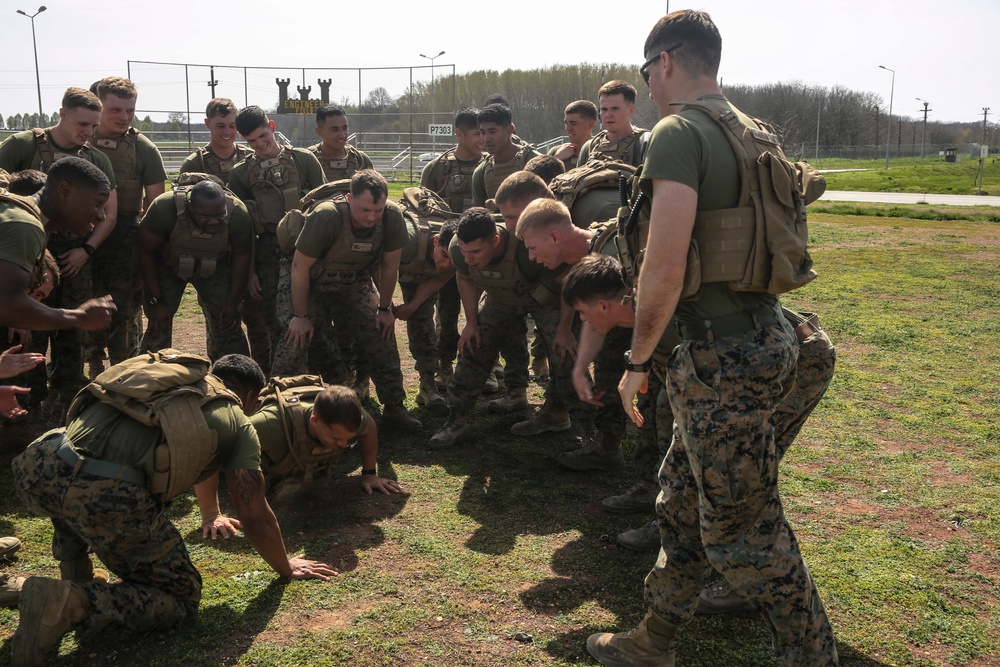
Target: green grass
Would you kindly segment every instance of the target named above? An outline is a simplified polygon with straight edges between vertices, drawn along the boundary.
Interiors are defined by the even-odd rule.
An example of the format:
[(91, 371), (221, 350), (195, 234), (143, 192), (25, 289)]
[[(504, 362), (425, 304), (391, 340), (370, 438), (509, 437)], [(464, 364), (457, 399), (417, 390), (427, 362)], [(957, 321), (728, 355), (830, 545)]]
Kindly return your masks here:
[[(480, 406), (473, 415), (474, 443), (434, 453), (424, 445), (444, 416), (416, 409), (426, 426), (420, 437), (382, 432), (381, 471), (401, 481), (407, 493), (398, 497), (368, 497), (358, 492), (356, 455), (344, 457), (343, 476), (321, 486), (313, 496), (275, 503), (289, 550), (334, 563), (343, 573), (331, 583), (280, 581), (241, 539), (215, 544), (200, 541), (192, 498), (183, 496), (170, 511), (206, 581), (201, 613), (193, 624), (144, 636), (119, 629), (63, 642), (56, 665), (349, 665), (486, 666), (592, 665), (583, 645), (589, 632), (631, 628), (643, 615), (642, 582), (653, 557), (618, 548), (613, 536), (646, 521), (643, 515), (619, 516), (602, 513), (599, 500), (628, 486), (632, 472), (585, 474), (562, 471), (552, 458), (574, 443), (562, 436), (521, 439), (507, 434), (512, 418), (490, 415)], [(834, 626), (843, 665), (959, 665), (978, 667), (1000, 664), (1000, 359), (996, 352), (1000, 318), (1000, 227), (988, 220), (921, 220), (823, 212), (812, 208), (809, 222), (818, 279), (784, 300), (793, 306), (818, 312), (838, 348), (838, 373), (828, 393), (781, 464), (784, 505)], [(755, 666), (771, 664), (768, 627), (754, 613), (692, 620), (680, 635), (679, 665)], [(9, 465), (0, 467), (0, 533), (16, 533), (26, 545), (8, 571), (53, 575), (48, 522), (23, 513), (11, 487)], [(0, 609), (0, 641), (15, 631), (17, 612)], [(9, 647), (0, 644), (0, 663), (8, 659)], [(541, 403), (540, 387), (533, 387), (533, 403)]]
[[(867, 167), (855, 165), (868, 170), (825, 173), (828, 190), (920, 193), (972, 195), (979, 193), (979, 160), (967, 159), (954, 163), (947, 163), (938, 157), (921, 165), (894, 166), (886, 171), (880, 164)], [(994, 195), (1000, 194), (1000, 164), (992, 157), (985, 161), (982, 191)], [(834, 168), (823, 163), (822, 168), (829, 169)]]

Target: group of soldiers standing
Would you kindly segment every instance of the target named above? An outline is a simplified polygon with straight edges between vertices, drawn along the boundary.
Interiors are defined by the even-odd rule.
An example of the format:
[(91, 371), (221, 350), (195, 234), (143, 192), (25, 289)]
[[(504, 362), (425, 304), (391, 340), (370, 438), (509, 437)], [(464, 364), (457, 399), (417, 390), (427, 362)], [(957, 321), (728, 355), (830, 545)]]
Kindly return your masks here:
[[(782, 155), (767, 127), (731, 107), (716, 83), (722, 40), (707, 13), (684, 10), (661, 18), (647, 38), (641, 74), (662, 117), (652, 133), (632, 125), (637, 89), (625, 81), (608, 81), (598, 92), (598, 105), (579, 99), (564, 109), (568, 142), (543, 155), (516, 135), (511, 110), (503, 99), (459, 111), (454, 124), (457, 145), (434, 158), (400, 201), (389, 201), (388, 184), (365, 154), (349, 144), (345, 110), (329, 104), (316, 112), (318, 144), (306, 150), (283, 146), (264, 110), (214, 98), (205, 111), (211, 142), (188, 157), (170, 193), (159, 152), (131, 126), (137, 91), (118, 76), (66, 93), (57, 126), (15, 134), (0, 146), (0, 167), (24, 181), (26, 168), (49, 173), (38, 193), (0, 190), (0, 236), (31, 229), (0, 261), (9, 306), (1, 316), (37, 364), (52, 339), (50, 381), (29, 379), (24, 408), (44, 414), (42, 402), (68, 426), (38, 438), (14, 461), (15, 485), (28, 507), (53, 519), (62, 579), (6, 577), (6, 590), (20, 603), (21, 621), (13, 646), (14, 664), (39, 664), (66, 631), (118, 622), (136, 628), (163, 627), (193, 614), (202, 584), (176, 531), (155, 509), (194, 485), (206, 536), (245, 530), (264, 559), (284, 576), (327, 578), (336, 572), (325, 564), (288, 557), (266, 498), (290, 477), (311, 479), (328, 473), (350, 441), (361, 443), (363, 489), (399, 493), (400, 484), (377, 476), (378, 426), (417, 430), (423, 424), (408, 413), (394, 325), (404, 319), (419, 384), (417, 404), (449, 411), (446, 422), (428, 441), (433, 450), (468, 441), (477, 397), (505, 388), (486, 408), (503, 414), (528, 409), (529, 369), (546, 382), (543, 405), (510, 428), (519, 437), (574, 430), (578, 446), (556, 456), (566, 470), (614, 471), (623, 467), (622, 437), (630, 420), (640, 428), (632, 487), (603, 501), (608, 512), (643, 512), (656, 518), (618, 538), (626, 547), (660, 552), (644, 591), (650, 611), (633, 631), (591, 635), (587, 650), (604, 665), (673, 665), (676, 631), (694, 614), (758, 608), (768, 616), (782, 665), (836, 665), (833, 631), (781, 508), (776, 465), (829, 385), (836, 355), (814, 315), (784, 310), (776, 296), (789, 288), (735, 277), (731, 264), (757, 263), (768, 276), (789, 254), (760, 258), (743, 238), (712, 240), (764, 225), (745, 193), (756, 172), (748, 151)], [(172, 350), (172, 322), (187, 283), (193, 285), (205, 316), (207, 359)], [(45, 284), (45, 236), (59, 283), (41, 306), (27, 295)], [(220, 514), (217, 496), (219, 472), (226, 478), (238, 520)], [(383, 407), (379, 425), (361, 405), (372, 382)], [(149, 547), (151, 533), (170, 546), (139, 567), (133, 557)], [(127, 545), (107, 532), (108, 522), (137, 530)], [(798, 258), (796, 287), (813, 277), (807, 255)], [(123, 581), (112, 585), (87, 554), (91, 551)], [(162, 417), (145, 423), (136, 405)]]

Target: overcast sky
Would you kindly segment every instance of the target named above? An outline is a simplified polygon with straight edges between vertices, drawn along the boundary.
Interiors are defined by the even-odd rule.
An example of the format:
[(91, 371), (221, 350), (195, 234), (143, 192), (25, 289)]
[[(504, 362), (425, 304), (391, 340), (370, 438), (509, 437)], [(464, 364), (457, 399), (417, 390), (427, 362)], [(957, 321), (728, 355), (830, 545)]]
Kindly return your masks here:
[[(436, 74), (484, 69), (529, 69), (564, 63), (643, 62), (642, 43), (668, 3), (634, 0), (607, 4), (578, 0), (574, 3), (519, 0), (480, 2), (428, 2), (393, 0), (354, 2), (220, 0), (105, 0), (95, 3), (72, 0), (50, 0), (47, 11), (35, 17), (43, 106), (47, 113), (57, 110), (64, 89), (72, 85), (86, 87), (101, 76), (127, 73), (127, 60), (242, 66), (307, 68), (404, 67), (430, 64), (418, 54), (447, 53), (436, 60)], [(691, 2), (671, 0), (669, 9), (698, 8), (709, 11), (725, 40), (720, 75), (724, 84), (793, 81), (876, 92), (888, 103), (893, 75), (878, 65), (896, 69), (893, 114), (916, 117), (922, 106), (917, 97), (929, 100), (932, 121), (981, 121), (983, 107), (991, 107), (991, 124), (1000, 112), (1000, 74), (997, 36), (1000, 31), (1000, 0), (826, 0), (787, 0)], [(0, 73), (0, 112), (5, 116), (38, 110), (30, 22), (15, 9), (33, 13), (38, 7), (23, 0), (0, 0)], [(140, 110), (185, 110), (184, 68), (133, 64), (132, 77), (139, 88)], [(249, 71), (249, 102), (272, 107), (277, 99), (276, 76), (292, 78), (290, 97), (303, 80), (300, 69)], [(318, 78), (332, 78), (331, 99), (357, 101), (357, 72), (306, 72), (311, 98), (319, 98)], [(393, 95), (402, 93), (409, 80), (408, 70), (382, 70), (363, 74), (361, 96), (382, 85)], [(244, 105), (243, 70), (217, 68), (218, 93)], [(190, 68), (191, 109), (201, 110), (209, 97), (207, 68)], [(414, 69), (414, 80), (430, 81), (430, 69)], [(600, 12), (621, 9), (621, 18)], [(460, 106), (482, 100), (458, 100)]]

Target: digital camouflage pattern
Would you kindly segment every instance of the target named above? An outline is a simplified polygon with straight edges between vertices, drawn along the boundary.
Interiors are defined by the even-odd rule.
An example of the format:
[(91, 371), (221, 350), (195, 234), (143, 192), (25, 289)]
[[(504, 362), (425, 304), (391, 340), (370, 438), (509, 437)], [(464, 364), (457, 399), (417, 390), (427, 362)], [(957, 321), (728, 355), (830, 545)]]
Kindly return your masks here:
[(230, 263), (227, 257), (218, 261), (214, 274), (207, 278), (194, 277), (188, 280), (181, 279), (170, 269), (162, 264), (157, 267), (157, 276), (161, 293), (161, 301), (170, 311), (171, 317), (164, 330), (153, 336), (147, 331), (141, 341), (140, 352), (155, 351), (172, 347), (172, 330), (173, 316), (179, 307), (186, 285), (191, 284), (197, 292), (198, 301), (205, 318), (207, 356), (214, 361), (227, 354), (249, 355), (249, 348), (242, 328), (238, 325), (230, 329), (225, 329), (221, 326), (220, 317), (226, 302), (230, 286)]
[[(309, 296), (309, 317), (314, 328), (314, 337), (329, 329), (320, 325), (333, 320), (335, 331), (346, 328), (353, 336), (355, 353), (364, 364), (358, 363), (370, 374), (380, 401), (385, 405), (400, 404), (405, 398), (398, 349), (394, 335), (389, 342), (384, 340), (374, 326), (378, 303), (378, 293), (370, 275), (359, 274), (354, 282), (311, 289)], [(276, 376), (300, 375), (309, 372), (313, 364), (307, 351), (294, 351), (279, 340), (273, 347), (272, 374)], [(294, 312), (291, 300), (291, 264), (287, 261), (282, 265), (277, 294), (277, 318), (282, 324), (282, 335)], [(327, 359), (322, 361), (335, 369), (329, 381), (339, 384), (346, 380), (348, 369), (341, 354), (337, 361)], [(327, 340), (324, 344), (333, 355), (339, 349), (335, 340)]]
[[(438, 299), (432, 296), (423, 302), (406, 322), (406, 326), (409, 348), (415, 363), (415, 368), (420, 376), (433, 375), (439, 370), (439, 358), (438, 337), (434, 320), (435, 305)], [(409, 303), (413, 299), (420, 283), (399, 283), (404, 303)]]
[(136, 355), (142, 334), (141, 315), (142, 294), (138, 279), (137, 239), (138, 217), (119, 217), (116, 226), (108, 237), (94, 253), (92, 259), (93, 289), (96, 296), (111, 295), (118, 310), (113, 314), (110, 327), (102, 336), (100, 332), (88, 337), (86, 360), (105, 358), (100, 348), (106, 347), (112, 364), (118, 363)]
[(773, 326), (716, 341), (686, 340), (672, 353), (667, 366), (667, 391), (676, 422), (675, 434), (659, 474), (661, 492), (655, 504), (663, 549), (645, 582), (645, 597), (650, 609), (669, 625), (678, 626), (692, 618), (701, 589), (715, 569), (742, 595), (760, 606), (771, 629), (776, 654), (781, 665), (836, 665), (837, 655), (832, 630), (811, 575), (802, 558), (793, 532), (784, 515), (777, 484), (778, 459), (771, 416), (794, 378), (798, 350), (791, 326), (785, 321)]
[[(284, 324), (278, 322), (276, 307), (278, 285), (279, 267), (283, 258), (275, 234), (266, 232), (258, 235), (255, 245), (252, 269), (258, 277), (261, 288), (261, 300), (257, 300), (247, 294), (244, 299), (241, 310), (241, 316), (246, 324), (249, 342), (253, 357), (268, 374), (284, 333)], [(258, 356), (266, 359), (266, 365), (259, 360)], [(265, 340), (268, 354), (264, 356)]]
[(436, 330), (439, 360), (443, 366), (450, 364), (456, 359), (458, 342), (460, 337), (458, 322), (461, 309), (461, 302), (456, 280), (453, 276), (438, 292), (436, 304)]
[(146, 488), (118, 480), (103, 479), (82, 473), (77, 473), (54, 453), (62, 438), (47, 438), (33, 444), (13, 461), (13, 482), (27, 509), (51, 519), (54, 527), (53, 556), (61, 562), (74, 562), (86, 557), (89, 548), (109, 570), (121, 579), (120, 583), (95, 582), (79, 583), (90, 599), (91, 613), (80, 629), (96, 630), (116, 621), (135, 631), (169, 627), (195, 615), (201, 596), (201, 576), (191, 562), (181, 535), (166, 517), (162, 504), (154, 500)]

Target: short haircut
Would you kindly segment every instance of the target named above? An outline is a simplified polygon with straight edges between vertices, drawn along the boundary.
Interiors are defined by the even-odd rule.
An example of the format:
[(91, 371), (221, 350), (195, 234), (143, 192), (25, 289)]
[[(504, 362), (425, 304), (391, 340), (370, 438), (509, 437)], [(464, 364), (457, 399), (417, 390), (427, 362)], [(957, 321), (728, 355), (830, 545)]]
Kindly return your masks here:
[(110, 189), (110, 182), (106, 174), (92, 163), (79, 157), (71, 156), (60, 159), (53, 163), (48, 172), (43, 192), (47, 192), (51, 189), (55, 189), (64, 182), (68, 183), (73, 186), (80, 186), (98, 189), (102, 187)]
[(364, 412), (358, 396), (351, 388), (340, 385), (329, 385), (315, 396), (313, 404), (313, 412), (320, 421), (327, 425), (340, 425), (355, 434), (361, 426)]
[(386, 179), (379, 173), (373, 169), (365, 169), (357, 172), (351, 177), (350, 190), (352, 197), (360, 196), (363, 192), (367, 191), (371, 193), (373, 200), (377, 203), (388, 195), (388, 185)]
[(346, 112), (342, 106), (334, 104), (325, 104), (316, 109), (315, 115), (317, 126), (330, 116), (346, 116)]
[(262, 127), (269, 127), (269, 119), (265, 111), (260, 107), (256, 105), (252, 105), (244, 108), (239, 111), (236, 118), (236, 122), (237, 130), (241, 135), (246, 136), (252, 133), (256, 130)]
[(635, 104), (637, 96), (636, 88), (629, 82), (622, 80), (612, 80), (602, 85), (598, 92), (599, 97), (619, 94), (623, 95), (626, 102), (630, 104)]
[(46, 173), (33, 169), (25, 169), (11, 174), (7, 188), (11, 193), (24, 196), (31, 196), (38, 192), (44, 187), (46, 180)]
[(516, 235), (521, 239), (526, 231), (542, 231), (568, 223), (571, 227), (573, 223), (569, 209), (562, 203), (553, 199), (541, 198), (530, 202), (520, 215), (516, 228)]
[(459, 219), (455, 218), (444, 223), (438, 235), (438, 245), (447, 249), (450, 244), (452, 239), (457, 231)]
[(534, 157), (527, 162), (524, 167), (524, 171), (535, 174), (541, 178), (546, 185), (549, 184), (554, 177), (565, 172), (565, 165), (561, 160), (552, 155), (540, 155)]
[(95, 111), (101, 111), (103, 106), (99, 98), (93, 93), (84, 89), (75, 87), (71, 87), (66, 90), (62, 99), (61, 106), (64, 109), (86, 108)]
[(671, 58), (686, 73), (690, 75), (717, 78), (719, 66), (721, 59), (722, 39), (717, 27), (707, 12), (692, 10), (679, 10), (662, 17), (655, 25), (647, 37), (644, 47), (644, 55), (653, 55), (679, 44), (682, 45), (671, 52)]
[(487, 209), (480, 207), (471, 207), (458, 220), (456, 235), (461, 242), (469, 242), (481, 239), (491, 239), (498, 234), (497, 224), (493, 214)]
[(97, 82), (97, 95), (102, 102), (109, 94), (124, 99), (132, 99), (137, 98), (137, 90), (134, 84), (128, 79), (116, 76), (110, 76), (102, 79)]
[(589, 303), (600, 299), (609, 300), (616, 299), (628, 286), (625, 282), (620, 262), (616, 258), (600, 254), (590, 254), (574, 265), (564, 278), (562, 289), (562, 299), (567, 305), (575, 307), (577, 303)]
[(484, 107), (494, 104), (498, 104), (505, 107), (509, 109), (510, 107), (510, 103), (504, 95), (497, 93), (489, 95), (484, 102)]
[(230, 98), (214, 98), (206, 105), (206, 117), (211, 118), (218, 116), (227, 116), (231, 114), (235, 114), (239, 111), (236, 106)]
[(224, 188), (217, 183), (209, 179), (205, 179), (194, 184), (188, 192), (189, 200), (197, 199), (200, 201), (218, 201), (225, 198)]
[(41, 277), (43, 285), (48, 276), (52, 276), (52, 281), (53, 289), (59, 285), (60, 281), (60, 267), (54, 255), (46, 248), (42, 257), (43, 273)]
[(553, 194), (544, 181), (534, 173), (522, 170), (514, 173), (507, 177), (498, 188), (494, 200), (499, 204), (530, 201), (540, 198), (554, 198)]
[(470, 107), (462, 108), (456, 115), (454, 122), (454, 127), (464, 131), (477, 128), (479, 109)]
[(596, 122), (598, 118), (598, 110), (596, 105), (592, 102), (588, 100), (578, 100), (571, 103), (565, 108), (564, 115), (577, 114), (585, 118), (592, 120)]
[(502, 126), (507, 126), (512, 124), (512, 115), (509, 107), (498, 104), (488, 104), (481, 110), (477, 116), (477, 124), (488, 123), (493, 123)]
[(242, 354), (228, 354), (215, 361), (210, 372), (225, 383), (226, 387), (238, 394), (243, 394), (251, 391), (258, 393), (266, 385), (266, 379), (259, 365), (252, 359)]

